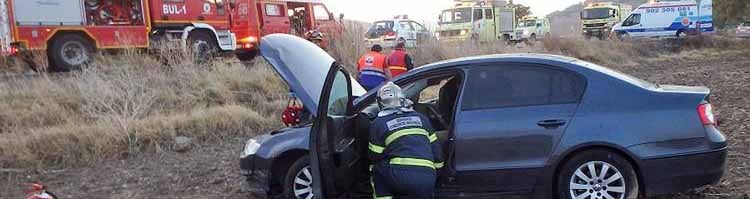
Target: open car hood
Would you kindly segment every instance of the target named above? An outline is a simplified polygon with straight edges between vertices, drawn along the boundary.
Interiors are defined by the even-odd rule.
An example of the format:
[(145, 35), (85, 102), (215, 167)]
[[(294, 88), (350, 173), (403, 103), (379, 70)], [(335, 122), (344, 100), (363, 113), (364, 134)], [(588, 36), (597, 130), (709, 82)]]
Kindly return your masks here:
[[(314, 44), (308, 41), (296, 36), (285, 34), (272, 34), (262, 38), (259, 47), (261, 55), (272, 65), (274, 69), (288, 85), (295, 94), (302, 102), (307, 110), (315, 116), (317, 113), (318, 104), (323, 86), (328, 72), (335, 61), (329, 54)], [(352, 77), (352, 96), (362, 96), (365, 92), (364, 88), (356, 81)]]

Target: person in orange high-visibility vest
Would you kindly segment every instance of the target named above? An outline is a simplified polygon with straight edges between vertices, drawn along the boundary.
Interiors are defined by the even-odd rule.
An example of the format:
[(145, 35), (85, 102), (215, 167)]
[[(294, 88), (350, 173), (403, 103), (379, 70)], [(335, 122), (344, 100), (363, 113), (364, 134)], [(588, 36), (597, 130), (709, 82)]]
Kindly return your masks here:
[(388, 70), (393, 78), (395, 78), (405, 73), (414, 68), (414, 65), (411, 58), (405, 49), (405, 43), (406, 41), (402, 38), (400, 38), (393, 52), (388, 56), (387, 61)]
[(390, 78), (390, 73), (386, 70), (386, 56), (381, 53), (383, 49), (380, 45), (376, 44), (372, 46), (371, 51), (362, 56), (358, 61), (359, 81), (364, 88), (368, 90), (375, 88)]

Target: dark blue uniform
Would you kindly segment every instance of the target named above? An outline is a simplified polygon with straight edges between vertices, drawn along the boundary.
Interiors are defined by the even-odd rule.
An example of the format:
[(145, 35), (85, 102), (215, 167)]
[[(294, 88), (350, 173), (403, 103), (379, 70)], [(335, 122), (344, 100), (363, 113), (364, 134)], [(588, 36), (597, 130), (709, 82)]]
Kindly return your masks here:
[(432, 128), (427, 118), (419, 113), (411, 111), (409, 112), (397, 113), (376, 118), (371, 127), (369, 148), (372, 165), (372, 180), (374, 192), (374, 198), (404, 198), (427, 199), (433, 198), (436, 182), (436, 170), (443, 167), (442, 150), (437, 141), (437, 137)]

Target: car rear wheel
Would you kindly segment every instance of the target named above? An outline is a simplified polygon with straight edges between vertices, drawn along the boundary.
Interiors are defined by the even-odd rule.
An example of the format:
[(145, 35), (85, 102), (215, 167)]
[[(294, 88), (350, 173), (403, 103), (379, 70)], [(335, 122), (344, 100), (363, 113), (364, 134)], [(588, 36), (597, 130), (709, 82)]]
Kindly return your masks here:
[(291, 199), (313, 199), (314, 195), (312, 191), (312, 178), (310, 164), (310, 160), (309, 156), (303, 156), (295, 161), (289, 169), (287, 173), (285, 178), (284, 189), (284, 194), (286, 198)]
[(576, 155), (572, 158), (564, 163), (557, 180), (557, 191), (560, 199), (637, 199), (639, 195), (639, 188), (637, 176), (631, 164), (623, 157), (613, 152), (605, 150), (589, 150)]

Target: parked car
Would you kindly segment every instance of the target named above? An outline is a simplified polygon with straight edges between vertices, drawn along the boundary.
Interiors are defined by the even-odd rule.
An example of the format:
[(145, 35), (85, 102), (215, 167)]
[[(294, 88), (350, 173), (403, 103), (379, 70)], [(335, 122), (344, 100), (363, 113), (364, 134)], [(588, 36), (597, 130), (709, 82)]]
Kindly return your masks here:
[(715, 31), (713, 24), (713, 0), (700, 0), (698, 5), (695, 0), (680, 0), (678, 1), (652, 1), (643, 4), (630, 13), (623, 22), (619, 23), (613, 27), (614, 36), (621, 38), (675, 37), (682, 38), (699, 32), (710, 33)]
[[(680, 191), (718, 182), (723, 175), (727, 156), (727, 141), (717, 126), (711, 105), (709, 88), (703, 87), (658, 85), (594, 64), (568, 57), (537, 54), (510, 54), (470, 57), (438, 62), (420, 67), (394, 80), (414, 103), (415, 110), (429, 116), (446, 154), (446, 166), (439, 171), (438, 198), (473, 198), (512, 194), (531, 196), (535, 198), (634, 198)], [(371, 197), (366, 155), (369, 123), (377, 114), (376, 91), (366, 92), (339, 63), (314, 45), (296, 37), (276, 34), (262, 38), (260, 52), (298, 96), (314, 119), (307, 124), (278, 130), (249, 140), (243, 151), (240, 161), (241, 169), (253, 191), (264, 196), (281, 196), (289, 198), (343, 198)]]
[(551, 26), (548, 18), (525, 17), (519, 22), (515, 32), (515, 36), (511, 40), (516, 42), (521, 41), (535, 42), (539, 39), (543, 39), (550, 36), (550, 30)]
[(739, 24), (736, 31), (736, 36), (740, 38), (750, 38), (750, 21), (746, 21), (744, 22)]
[(431, 37), (430, 31), (421, 24), (414, 21), (410, 20), (405, 16), (398, 16), (390, 20), (384, 20), (375, 22), (368, 30), (365, 34), (365, 41), (368, 46), (379, 44), (386, 48), (390, 48), (395, 47), (396, 43), (399, 38), (406, 40), (406, 46), (410, 48), (414, 47), (419, 43)]

